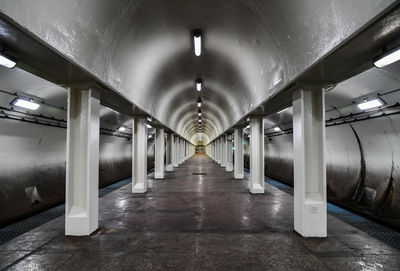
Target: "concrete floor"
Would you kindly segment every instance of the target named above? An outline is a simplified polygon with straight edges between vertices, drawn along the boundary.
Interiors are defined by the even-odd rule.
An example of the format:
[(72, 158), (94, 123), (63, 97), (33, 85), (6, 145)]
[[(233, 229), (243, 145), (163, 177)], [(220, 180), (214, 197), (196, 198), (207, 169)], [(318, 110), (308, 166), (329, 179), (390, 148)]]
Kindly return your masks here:
[[(400, 270), (400, 252), (331, 216), (328, 216), (329, 237), (324, 239), (305, 239), (293, 232), (293, 198), (288, 194), (267, 184), (265, 195), (250, 195), (247, 188), (247, 180), (234, 180), (231, 173), (227, 173), (210, 159), (203, 155), (196, 155), (171, 173), (167, 173), (165, 180), (150, 180), (148, 193), (144, 195), (131, 195), (131, 186), (127, 185), (111, 193), (100, 199), (100, 229), (89, 237), (64, 237), (64, 216), (54, 220), (0, 246), (0, 269), (15, 270)], [(200, 171), (208, 175), (191, 175)]]

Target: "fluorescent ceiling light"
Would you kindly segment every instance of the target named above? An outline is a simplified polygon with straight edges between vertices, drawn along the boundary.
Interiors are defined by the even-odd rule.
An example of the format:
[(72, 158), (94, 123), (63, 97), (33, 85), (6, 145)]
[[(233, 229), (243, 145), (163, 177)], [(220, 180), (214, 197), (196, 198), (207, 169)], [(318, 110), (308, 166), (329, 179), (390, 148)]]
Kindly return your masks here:
[(152, 128), (152, 126), (148, 124), (147, 123), (147, 128), (150, 128), (148, 129)]
[(202, 45), (202, 40), (201, 33), (198, 29), (194, 35), (194, 48), (195, 54), (196, 56), (200, 56), (201, 55), (202, 47), (201, 49)]
[(373, 99), (375, 100), (365, 101), (357, 105), (361, 110), (365, 110), (375, 108), (384, 105), (384, 102), (380, 99)]
[(34, 102), (31, 99), (31, 101), (20, 98), (16, 98), (18, 99), (14, 100), (12, 104), (16, 106), (31, 110), (37, 110), (40, 106), (39, 104)]
[(125, 127), (121, 126), (118, 128), (119, 133), (120, 132), (123, 132), (127, 129)]
[(379, 68), (383, 68), (384, 67), (400, 60), (400, 48), (382, 57), (376, 61), (374, 63), (375, 67)]
[(5, 55), (7, 54), (1, 53), (0, 54), (0, 65), (1, 65), (10, 69), (15, 67), (16, 66), (16, 62), (12, 57)]
[(282, 131), (280, 127), (274, 127), (274, 131), (279, 132), (281, 132)]
[(202, 87), (202, 82), (199, 80), (197, 80), (196, 83), (196, 87), (197, 91), (201, 91)]
[(199, 107), (201, 107), (201, 102), (198, 102), (197, 105)]

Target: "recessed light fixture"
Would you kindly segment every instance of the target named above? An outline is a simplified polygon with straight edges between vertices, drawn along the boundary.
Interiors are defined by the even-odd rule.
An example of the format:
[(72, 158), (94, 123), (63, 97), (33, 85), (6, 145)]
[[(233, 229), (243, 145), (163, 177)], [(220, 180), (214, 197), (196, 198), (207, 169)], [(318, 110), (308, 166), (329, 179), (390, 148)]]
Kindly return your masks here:
[(196, 89), (197, 91), (201, 91), (202, 87), (202, 82), (199, 78), (197, 81), (196, 79)]
[(0, 52), (0, 65), (1, 65), (10, 69), (15, 67), (16, 65), (16, 61), (13, 57), (9, 56), (4, 53)]
[(200, 109), (202, 102), (200, 96), (197, 101), (197, 105)]
[(203, 122), (201, 121), (203, 120), (199, 119), (199, 123)]
[(16, 106), (31, 110), (37, 110), (40, 106), (41, 105), (32, 101), (34, 100), (29, 100), (20, 98), (16, 98), (12, 103), (15, 107)]
[(249, 125), (245, 127), (245, 129), (249, 129), (250, 127), (250, 123)]
[(148, 138), (152, 138), (152, 137), (151, 133), (149, 136), (148, 134)]
[(121, 126), (118, 128), (119, 133), (120, 132), (123, 132), (127, 129), (125, 127)]
[(384, 55), (374, 62), (375, 67), (379, 68), (383, 68), (384, 67), (400, 60), (400, 48), (399, 48), (395, 50), (388, 53), (389, 54)]
[(364, 110), (366, 110), (378, 107), (384, 105), (384, 102), (380, 99), (372, 99), (374, 100), (365, 101), (357, 105), (359, 109)]
[(280, 127), (275, 127), (273, 128), (275, 132), (281, 132), (282, 131)]
[(148, 129), (152, 128), (152, 126), (148, 124), (147, 123), (147, 127)]
[(202, 51), (202, 35), (201, 30), (195, 30), (194, 33), (194, 52), (196, 56), (200, 56)]

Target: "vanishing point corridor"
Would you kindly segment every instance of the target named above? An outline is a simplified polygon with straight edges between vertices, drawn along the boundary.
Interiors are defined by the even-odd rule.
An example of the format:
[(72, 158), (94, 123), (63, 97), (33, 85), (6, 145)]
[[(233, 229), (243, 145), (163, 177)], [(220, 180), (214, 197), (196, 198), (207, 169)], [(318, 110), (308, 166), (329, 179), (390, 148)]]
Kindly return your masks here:
[(400, 263), (400, 252), (390, 247), (335, 218), (328, 215), (329, 235), (326, 239), (305, 239), (293, 231), (293, 200), (292, 196), (266, 183), (266, 192), (262, 195), (252, 195), (248, 193), (248, 176), (243, 180), (236, 180), (221, 167), (205, 155), (197, 154), (188, 160), (173, 172), (167, 173), (164, 180), (149, 179), (149, 191), (143, 195), (132, 194), (130, 183), (100, 199), (99, 229), (89, 237), (69, 237), (64, 235), (64, 216), (52, 221), (1, 246), (0, 255), (9, 254), (8, 262), (2, 262), (0, 268), (10, 265), (10, 270), (184, 270), (354, 270), (362, 261), (366, 270), (374, 270), (385, 265), (385, 270), (396, 270)]

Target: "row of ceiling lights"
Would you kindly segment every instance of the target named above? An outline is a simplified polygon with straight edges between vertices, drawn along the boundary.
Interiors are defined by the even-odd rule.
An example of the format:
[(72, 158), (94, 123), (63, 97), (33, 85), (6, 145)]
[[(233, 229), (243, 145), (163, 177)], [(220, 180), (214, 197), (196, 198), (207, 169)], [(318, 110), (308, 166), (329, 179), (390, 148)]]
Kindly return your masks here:
[[(193, 33), (194, 55), (198, 57), (201, 55), (202, 49), (202, 31), (200, 30), (194, 30)], [(201, 109), (202, 103), (201, 97), (198, 97), (197, 101), (198, 111), (198, 118), (199, 126), (198, 130), (200, 134), (202, 131), (202, 113)], [(195, 82), (195, 88), (199, 93), (202, 89), (202, 80), (198, 78)]]

